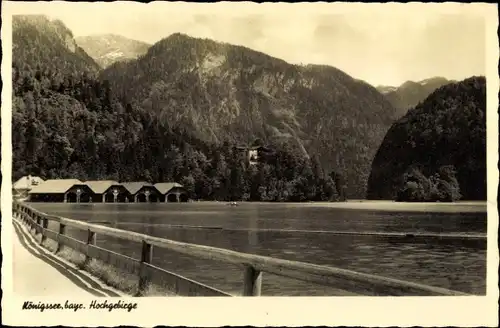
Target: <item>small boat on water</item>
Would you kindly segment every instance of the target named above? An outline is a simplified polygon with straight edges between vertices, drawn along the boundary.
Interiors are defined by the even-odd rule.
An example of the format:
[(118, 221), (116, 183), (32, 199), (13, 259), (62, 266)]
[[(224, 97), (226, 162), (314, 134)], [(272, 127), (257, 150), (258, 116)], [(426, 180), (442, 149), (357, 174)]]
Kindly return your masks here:
[(226, 205), (233, 206), (238, 206), (238, 203), (234, 201), (229, 203)]

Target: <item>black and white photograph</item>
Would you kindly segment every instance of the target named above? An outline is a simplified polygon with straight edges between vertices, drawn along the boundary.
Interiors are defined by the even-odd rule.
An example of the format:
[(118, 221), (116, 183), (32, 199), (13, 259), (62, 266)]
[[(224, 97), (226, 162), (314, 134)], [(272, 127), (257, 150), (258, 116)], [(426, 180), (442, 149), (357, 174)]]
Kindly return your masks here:
[[(2, 272), (3, 308), (11, 296), (20, 301), (11, 307), (28, 321), (32, 314), (56, 324), (57, 317), (93, 317), (106, 313), (127, 320), (147, 319), (145, 303), (165, 302), (234, 299), (234, 308), (243, 297), (253, 302), (297, 299), (341, 302), (391, 300), (473, 300), (486, 302), (477, 325), (496, 326), (498, 305), (497, 191), (498, 187), (498, 21), (496, 4), (251, 3), (95, 2), (2, 2)], [(195, 310), (186, 312), (186, 320), (196, 316)], [(170, 324), (167, 316), (156, 324)], [(282, 325), (296, 325), (285, 317)], [(15, 318), (2, 314), (5, 323)], [(338, 325), (333, 318), (323, 325)], [(462, 312), (474, 315), (473, 308)]]

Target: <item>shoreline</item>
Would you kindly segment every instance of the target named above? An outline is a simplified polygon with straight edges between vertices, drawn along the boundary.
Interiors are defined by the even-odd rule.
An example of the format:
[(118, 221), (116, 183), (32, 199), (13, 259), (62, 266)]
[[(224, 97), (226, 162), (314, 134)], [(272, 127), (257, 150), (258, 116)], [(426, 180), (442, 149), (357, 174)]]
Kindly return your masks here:
[[(236, 202), (238, 206), (231, 206), (231, 208), (248, 205), (274, 205), (286, 207), (330, 208), (334, 209), (353, 210), (362, 210), (367, 211), (405, 213), (482, 213), (487, 214), (487, 201), (460, 201), (452, 203), (426, 203), (400, 202), (380, 200), (349, 200), (345, 202), (262, 202), (240, 201)], [(166, 205), (170, 206), (174, 204), (188, 206), (196, 204), (201, 205), (222, 205), (226, 206), (231, 202), (225, 201), (194, 201), (186, 203), (149, 203), (152, 205)], [(146, 203), (63, 203), (41, 202), (25, 202), (36, 207), (36, 204), (68, 204), (72, 205), (76, 204), (83, 205), (119, 205), (146, 204)]]
[(452, 203), (410, 202), (403, 202), (371, 200), (351, 200), (353, 201), (341, 202), (328, 202), (304, 203), (303, 206), (308, 207), (314, 207), (346, 209), (361, 210), (385, 212), (398, 212), (409, 213), (413, 212), (426, 213), (487, 213), (487, 201), (465, 201)]

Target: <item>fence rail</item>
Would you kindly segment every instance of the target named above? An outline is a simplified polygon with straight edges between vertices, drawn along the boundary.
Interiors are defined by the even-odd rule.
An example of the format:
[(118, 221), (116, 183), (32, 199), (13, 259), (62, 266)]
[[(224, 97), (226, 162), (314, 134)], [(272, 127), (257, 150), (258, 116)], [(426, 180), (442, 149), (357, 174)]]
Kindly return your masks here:
[[(243, 285), (242, 292), (243, 296), (261, 296), (263, 272), (307, 282), (341, 289), (351, 292), (367, 295), (408, 296), (463, 296), (468, 294), (443, 288), (332, 267), (244, 253), (213, 247), (180, 242), (110, 227), (91, 224), (71, 219), (45, 214), (24, 203), (13, 202), (13, 211), (28, 225), (41, 235), (40, 242), (48, 238), (52, 239), (58, 243), (56, 252), (64, 245), (85, 254), (87, 260), (94, 258), (138, 276), (139, 286), (139, 296), (149, 282), (160, 280), (168, 284), (177, 295), (190, 296), (233, 296), (227, 293), (160, 268), (156, 267), (152, 264), (152, 257), (154, 246), (190, 256), (240, 265), (243, 270)], [(95, 246), (96, 234), (114, 237), (140, 243), (142, 247), (140, 260), (135, 259)], [(87, 241), (83, 242), (65, 235), (66, 227), (71, 227), (87, 231)], [(58, 232), (47, 229), (49, 221), (58, 222), (59, 226)]]

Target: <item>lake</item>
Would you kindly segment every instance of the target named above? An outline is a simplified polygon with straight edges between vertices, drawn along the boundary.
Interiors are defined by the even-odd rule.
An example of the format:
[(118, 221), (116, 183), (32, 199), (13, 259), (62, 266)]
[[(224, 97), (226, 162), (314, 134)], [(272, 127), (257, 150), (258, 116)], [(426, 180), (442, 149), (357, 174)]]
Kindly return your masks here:
[[(469, 293), (485, 295), (486, 289), (486, 241), (456, 239), (442, 240), (431, 238), (416, 241), (406, 238), (370, 235), (339, 235), (334, 232), (394, 232), (486, 235), (486, 207), (455, 206), (461, 212), (453, 212), (453, 203), (440, 213), (424, 212), (422, 208), (408, 212), (390, 210), (390, 204), (378, 206), (363, 206), (346, 203), (339, 205), (242, 203), (236, 207), (214, 202), (195, 202), (180, 204), (71, 204), (33, 203), (29, 204), (43, 212), (83, 221), (92, 222), (174, 240), (229, 249), (242, 252), (331, 266), (421, 283)], [(153, 256), (153, 264), (228, 292), (237, 294), (241, 293), (243, 272), (240, 267), (214, 261), (202, 260), (155, 248)], [(345, 291), (302, 282), (263, 273), (262, 296), (326, 296), (349, 295)], [(97, 235), (97, 245), (140, 259), (140, 244)], [(85, 239), (85, 233), (69, 229), (69, 234), (81, 240)]]

